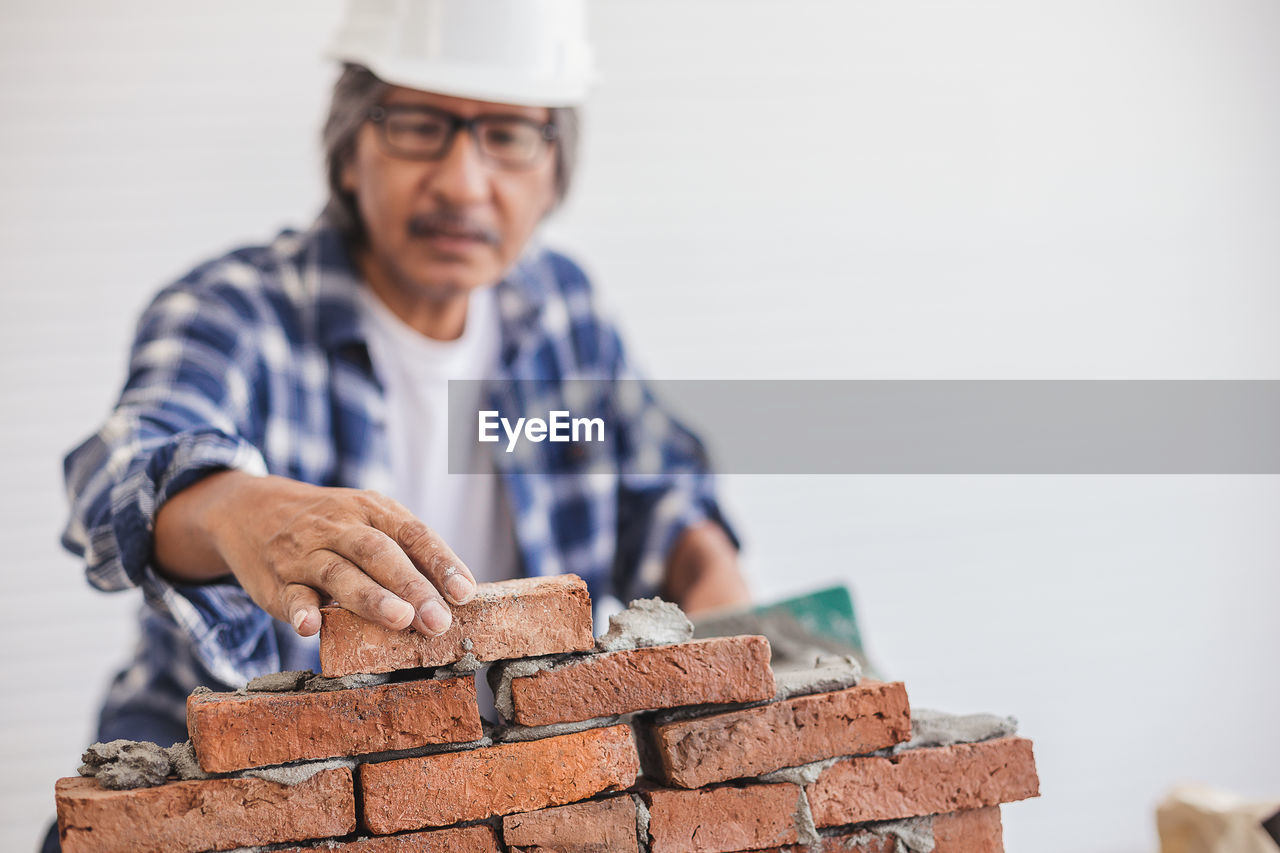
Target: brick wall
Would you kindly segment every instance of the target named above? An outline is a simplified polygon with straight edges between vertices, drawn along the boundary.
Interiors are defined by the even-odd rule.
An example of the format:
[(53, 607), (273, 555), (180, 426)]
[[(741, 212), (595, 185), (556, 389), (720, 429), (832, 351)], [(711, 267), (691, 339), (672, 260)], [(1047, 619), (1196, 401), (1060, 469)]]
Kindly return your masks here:
[[(589, 598), (581, 580), (568, 576), (488, 584), (471, 604), (456, 609), (452, 630), (437, 639), (381, 629), (336, 608), (326, 610), (321, 640), (323, 676), (293, 672), (255, 681), (235, 694), (198, 691), (187, 700), (191, 748), (124, 752), (116, 760), (155, 764), (150, 786), (114, 790), (100, 751), (78, 775), (55, 785), (60, 836), (66, 853), (207, 851), (236, 849), (377, 851), (625, 851), (629, 853), (732, 853), (739, 850), (882, 852), (931, 849), (941, 853), (1002, 851), (999, 805), (1039, 794), (1031, 742), (1001, 731), (951, 742), (912, 736), (912, 718), (904, 685), (851, 678), (806, 689), (774, 678), (765, 637), (742, 636), (693, 641), (678, 630), (659, 645), (614, 640), (607, 652), (593, 645)], [(502, 717), (495, 724), (480, 718), (472, 672), (479, 663), (504, 662), (490, 672)]]

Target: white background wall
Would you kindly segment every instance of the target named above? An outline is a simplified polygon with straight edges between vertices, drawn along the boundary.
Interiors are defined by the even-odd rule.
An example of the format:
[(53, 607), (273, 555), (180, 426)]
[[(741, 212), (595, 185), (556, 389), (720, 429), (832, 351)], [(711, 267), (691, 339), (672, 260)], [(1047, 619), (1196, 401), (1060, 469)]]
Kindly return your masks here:
[[(1267, 0), (941, 3), (792, 0), (597, 0), (592, 9), (603, 78), (590, 108), (580, 192), (552, 231), (589, 266), (651, 375), (675, 378), (1280, 378), (1280, 157), (1280, 6)], [(1015, 713), (1036, 744), (1044, 797), (1005, 809), (1010, 851), (1153, 851), (1153, 803), (1179, 779), (1280, 798), (1280, 619), (1280, 481), (1274, 477), (730, 477), (725, 489), (747, 543), (751, 579), (763, 599), (844, 581), (855, 587), (871, 652), (921, 706)], [(60, 456), (97, 425), (117, 393), (134, 318), (152, 291), (202, 258), (313, 216), (321, 198), (315, 137), (333, 70), (316, 57), (338, 14), (334, 0), (183, 2), (29, 1), (0, 4), (0, 530), (6, 549), (0, 712), (0, 848), (26, 850), (53, 809), (52, 781), (75, 771), (105, 679), (130, 646), (135, 596), (93, 594), (56, 542), (63, 515)]]

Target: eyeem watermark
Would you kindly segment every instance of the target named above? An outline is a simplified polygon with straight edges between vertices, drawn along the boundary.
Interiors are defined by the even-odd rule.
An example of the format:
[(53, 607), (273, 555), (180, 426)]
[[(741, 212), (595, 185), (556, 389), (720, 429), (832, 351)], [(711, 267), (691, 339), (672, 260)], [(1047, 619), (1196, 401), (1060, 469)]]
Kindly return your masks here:
[(512, 453), (521, 437), (532, 442), (602, 442), (606, 439), (603, 418), (572, 417), (568, 410), (554, 410), (549, 412), (549, 419), (545, 420), (539, 417), (517, 418), (514, 424), (495, 410), (481, 410), (478, 414), (478, 441), (485, 443), (495, 443), (502, 440), (498, 433), (499, 427), (506, 436), (506, 452)]

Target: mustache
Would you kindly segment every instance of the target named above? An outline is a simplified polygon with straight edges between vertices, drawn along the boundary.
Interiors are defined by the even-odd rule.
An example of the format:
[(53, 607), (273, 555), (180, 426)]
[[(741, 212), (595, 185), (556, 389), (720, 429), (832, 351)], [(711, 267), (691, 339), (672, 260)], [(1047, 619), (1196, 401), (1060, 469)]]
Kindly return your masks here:
[(479, 240), (485, 243), (496, 246), (501, 241), (497, 229), (486, 223), (470, 217), (460, 211), (447, 208), (442, 208), (436, 211), (414, 214), (408, 222), (408, 232), (415, 237), (428, 237), (443, 233), (452, 236), (461, 236)]

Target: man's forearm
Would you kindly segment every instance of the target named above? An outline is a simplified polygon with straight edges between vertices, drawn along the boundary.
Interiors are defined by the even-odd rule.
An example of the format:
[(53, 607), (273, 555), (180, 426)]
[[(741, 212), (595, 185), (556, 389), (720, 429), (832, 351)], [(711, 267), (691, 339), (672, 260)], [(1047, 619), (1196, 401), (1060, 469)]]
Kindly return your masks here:
[(737, 550), (721, 526), (709, 520), (686, 528), (671, 551), (667, 561), (663, 595), (690, 613), (694, 613), (749, 604), (750, 598), (745, 580), (740, 570)]
[(170, 498), (156, 513), (153, 546), (154, 562), (161, 573), (175, 580), (190, 582), (205, 582), (231, 574), (231, 569), (216, 546), (217, 507), (223, 502), (231, 499), (231, 490), (239, 483), (254, 476), (241, 471), (227, 470), (209, 475)]

